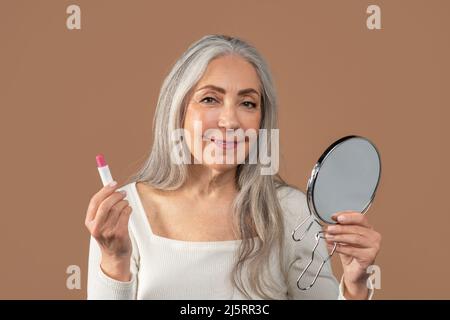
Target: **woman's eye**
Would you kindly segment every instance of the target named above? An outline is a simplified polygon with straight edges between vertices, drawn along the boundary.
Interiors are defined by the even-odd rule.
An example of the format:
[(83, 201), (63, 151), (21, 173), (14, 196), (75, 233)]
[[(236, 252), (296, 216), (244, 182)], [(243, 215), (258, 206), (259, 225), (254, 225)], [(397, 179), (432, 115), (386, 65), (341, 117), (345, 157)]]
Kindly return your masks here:
[(205, 103), (210, 104), (214, 102), (216, 102), (218, 101), (214, 98), (210, 97), (206, 97), (202, 99), (201, 102), (207, 102)]
[(243, 104), (248, 108), (256, 108), (256, 104), (252, 102), (248, 101), (244, 101)]

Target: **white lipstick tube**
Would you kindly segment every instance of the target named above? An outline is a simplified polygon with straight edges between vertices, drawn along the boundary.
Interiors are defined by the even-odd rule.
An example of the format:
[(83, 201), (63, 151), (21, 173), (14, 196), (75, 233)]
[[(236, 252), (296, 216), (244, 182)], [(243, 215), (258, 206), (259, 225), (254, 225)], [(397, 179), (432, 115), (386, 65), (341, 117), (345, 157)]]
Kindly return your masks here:
[(100, 154), (96, 156), (97, 168), (103, 184), (104, 187), (114, 181), (111, 174), (109, 167), (106, 162), (102, 154)]

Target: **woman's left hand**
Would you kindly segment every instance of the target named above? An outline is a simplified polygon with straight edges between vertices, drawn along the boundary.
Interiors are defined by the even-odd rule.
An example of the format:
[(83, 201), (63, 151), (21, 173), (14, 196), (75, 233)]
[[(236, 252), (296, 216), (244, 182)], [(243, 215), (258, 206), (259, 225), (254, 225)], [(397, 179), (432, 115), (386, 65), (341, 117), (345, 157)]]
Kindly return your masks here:
[(333, 248), (335, 242), (337, 243), (336, 252), (339, 253), (344, 273), (345, 297), (351, 299), (366, 299), (368, 295), (367, 279), (371, 275), (367, 272), (367, 268), (374, 263), (381, 246), (381, 235), (371, 227), (366, 216), (358, 212), (345, 211), (334, 214), (333, 218), (338, 224), (325, 227), (325, 237), (329, 251)]

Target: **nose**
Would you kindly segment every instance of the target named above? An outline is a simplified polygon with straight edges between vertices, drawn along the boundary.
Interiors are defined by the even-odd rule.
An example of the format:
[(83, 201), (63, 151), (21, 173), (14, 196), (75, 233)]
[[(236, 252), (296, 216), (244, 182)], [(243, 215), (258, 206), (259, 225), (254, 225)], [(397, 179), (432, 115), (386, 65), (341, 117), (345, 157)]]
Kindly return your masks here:
[(219, 118), (218, 125), (220, 128), (229, 129), (238, 129), (240, 126), (239, 119), (238, 119), (235, 107), (230, 103), (226, 104), (225, 104), (221, 111)]

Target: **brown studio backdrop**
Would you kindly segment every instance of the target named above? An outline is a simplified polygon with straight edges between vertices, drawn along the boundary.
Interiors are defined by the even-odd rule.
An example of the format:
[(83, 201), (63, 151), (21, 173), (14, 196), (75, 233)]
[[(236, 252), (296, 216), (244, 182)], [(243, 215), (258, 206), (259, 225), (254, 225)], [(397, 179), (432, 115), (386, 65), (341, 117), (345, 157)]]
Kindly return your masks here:
[[(383, 175), (376, 199), (368, 214), (371, 222), (383, 236), (383, 245), (377, 261), (382, 273), (381, 290), (376, 291), (376, 298), (393, 299), (450, 299), (448, 272), (450, 257), (447, 234), (450, 221), (447, 200), (449, 171), (448, 122), (450, 54), (448, 17), (449, 1), (229, 1), (225, 2), (197, 1), (39, 1), (3, 0), (0, 5), (0, 89), (2, 156), (1, 164), (2, 192), (1, 273), (0, 298), (7, 299), (84, 299), (86, 295), (86, 278), (89, 235), (84, 226), (84, 216), (89, 197), (101, 187), (93, 156), (100, 152), (106, 155), (115, 178), (122, 182), (140, 166), (152, 142), (151, 123), (161, 83), (173, 63), (190, 44), (206, 34), (221, 33), (239, 36), (255, 45), (268, 61), (274, 76), (280, 103), (281, 174), (304, 191), (312, 168), (322, 151), (334, 140), (348, 134), (361, 134), (375, 142), (381, 153), (383, 164)], [(369, 4), (378, 4), (382, 11), (382, 30), (370, 31), (365, 26), (366, 9)], [(67, 31), (65, 10), (69, 4), (79, 4), (82, 14), (82, 30)], [(65, 269), (70, 265), (81, 266), (82, 290), (67, 290)], [(337, 277), (341, 271), (338, 259), (333, 260)]]

